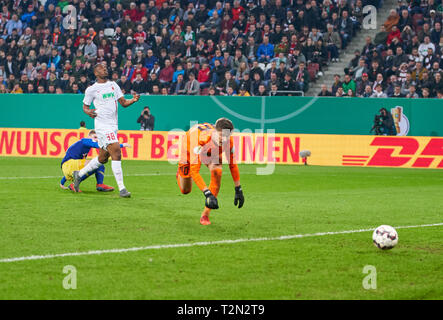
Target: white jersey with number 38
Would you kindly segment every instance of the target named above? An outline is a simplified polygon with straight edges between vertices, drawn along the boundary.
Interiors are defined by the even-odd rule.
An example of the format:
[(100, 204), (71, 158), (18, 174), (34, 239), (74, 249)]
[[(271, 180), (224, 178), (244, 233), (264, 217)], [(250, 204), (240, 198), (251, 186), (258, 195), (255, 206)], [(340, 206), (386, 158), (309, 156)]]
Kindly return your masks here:
[(122, 97), (123, 94), (119, 86), (113, 81), (108, 81), (105, 83), (95, 83), (86, 89), (85, 96), (83, 102), (84, 104), (90, 106), (92, 102), (95, 108), (95, 112), (97, 115), (95, 118), (95, 130), (103, 130), (118, 131), (118, 99)]

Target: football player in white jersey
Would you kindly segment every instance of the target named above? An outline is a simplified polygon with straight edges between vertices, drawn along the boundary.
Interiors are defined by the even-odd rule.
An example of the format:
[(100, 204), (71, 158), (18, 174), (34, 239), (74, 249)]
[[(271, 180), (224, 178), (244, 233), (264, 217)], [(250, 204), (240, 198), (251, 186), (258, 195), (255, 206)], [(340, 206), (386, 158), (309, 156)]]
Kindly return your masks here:
[[(94, 66), (94, 74), (97, 79), (95, 83), (86, 89), (85, 96), (83, 102), (83, 110), (86, 114), (95, 119), (95, 129), (97, 136), (100, 149), (99, 155), (90, 161), (83, 169), (73, 172), (74, 180), (74, 189), (78, 192), (81, 179), (86, 174), (95, 170), (107, 161), (111, 155), (112, 163), (111, 167), (118, 185), (121, 197), (130, 197), (131, 193), (125, 188), (123, 181), (123, 175), (121, 165), (121, 150), (117, 135), (118, 127), (118, 103), (126, 108), (139, 100), (139, 95), (135, 95), (129, 100), (125, 99), (119, 86), (113, 81), (107, 79), (108, 73), (106, 67), (102, 64), (98, 64)], [(90, 109), (91, 103), (94, 103), (95, 109)]]

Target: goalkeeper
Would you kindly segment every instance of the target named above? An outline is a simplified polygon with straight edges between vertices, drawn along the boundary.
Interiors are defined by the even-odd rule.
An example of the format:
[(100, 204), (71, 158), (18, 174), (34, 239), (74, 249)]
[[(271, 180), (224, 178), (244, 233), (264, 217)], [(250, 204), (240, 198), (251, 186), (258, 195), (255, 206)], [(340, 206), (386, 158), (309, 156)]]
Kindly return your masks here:
[[(91, 130), (88, 135), (88, 137), (80, 140), (71, 145), (66, 152), (66, 154), (61, 163), (61, 168), (64, 175), (60, 182), (60, 187), (63, 189), (69, 189), (75, 192), (74, 185), (72, 182), (67, 188), (65, 185), (66, 181), (73, 181), (73, 172), (80, 170), (91, 160), (85, 160), (91, 148), (99, 148), (97, 141), (97, 136), (95, 130)], [(96, 178), (96, 190), (102, 192), (107, 192), (114, 191), (114, 188), (103, 183), (105, 168), (103, 164), (100, 167), (82, 177), (82, 181), (84, 180), (94, 173)], [(131, 147), (129, 143), (120, 144), (120, 147)]]
[[(217, 196), (220, 189), (220, 185), (222, 173), (222, 157), (224, 153), (229, 162), (229, 166), (232, 177), (234, 181), (235, 191), (234, 205), (240, 208), (243, 206), (244, 198), (240, 182), (240, 176), (237, 164), (234, 161), (234, 147), (233, 140), (231, 135), (234, 128), (232, 123), (229, 119), (221, 118), (216, 121), (215, 126), (209, 123), (204, 123), (195, 125), (187, 132), (181, 144), (180, 159), (176, 177), (180, 191), (184, 194), (190, 194), (193, 180), (206, 197), (205, 202), (205, 207), (202, 213), (200, 221), (201, 225), (207, 225), (211, 224), (209, 217), (211, 209), (219, 209)], [(205, 164), (211, 172), (211, 178), (209, 188), (205, 183), (199, 172), (201, 167), (201, 163)]]

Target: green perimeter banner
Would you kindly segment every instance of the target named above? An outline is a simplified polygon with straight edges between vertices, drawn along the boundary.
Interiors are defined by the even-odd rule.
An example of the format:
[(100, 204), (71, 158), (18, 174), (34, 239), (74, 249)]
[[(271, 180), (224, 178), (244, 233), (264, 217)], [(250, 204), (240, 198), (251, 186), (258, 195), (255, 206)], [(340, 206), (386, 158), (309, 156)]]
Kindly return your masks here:
[[(165, 131), (180, 129), (187, 130), (193, 122), (212, 122), (221, 117), (228, 117), (233, 121), (236, 128), (240, 130), (274, 130), (278, 133), (368, 135), (372, 126), (375, 114), (383, 107), (392, 112), (397, 119), (396, 126), (401, 135), (418, 136), (443, 136), (443, 101), (436, 99), (352, 98), (318, 97), (228, 97), (218, 96), (214, 97), (204, 96), (141, 96), (139, 102), (127, 108), (119, 107), (119, 130), (138, 130), (141, 126), (136, 122), (145, 106), (149, 106), (155, 118), (155, 131)], [(86, 122), (87, 128), (94, 128), (93, 120), (82, 112), (82, 100), (85, 95), (65, 94), (61, 95), (19, 94), (1, 94), (0, 99), (0, 127), (8, 128), (34, 128), (77, 129), (81, 120)]]

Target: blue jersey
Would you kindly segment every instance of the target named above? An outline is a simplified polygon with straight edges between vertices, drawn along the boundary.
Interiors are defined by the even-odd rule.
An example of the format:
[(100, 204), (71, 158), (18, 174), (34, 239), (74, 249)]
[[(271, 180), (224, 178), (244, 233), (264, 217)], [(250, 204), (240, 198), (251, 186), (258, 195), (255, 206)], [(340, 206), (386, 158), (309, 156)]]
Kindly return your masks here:
[(87, 138), (84, 138), (80, 140), (71, 145), (66, 152), (66, 154), (61, 163), (62, 166), (64, 162), (65, 162), (72, 159), (82, 159), (86, 158), (91, 148), (99, 148), (99, 146), (97, 142), (95, 142), (91, 139)]

